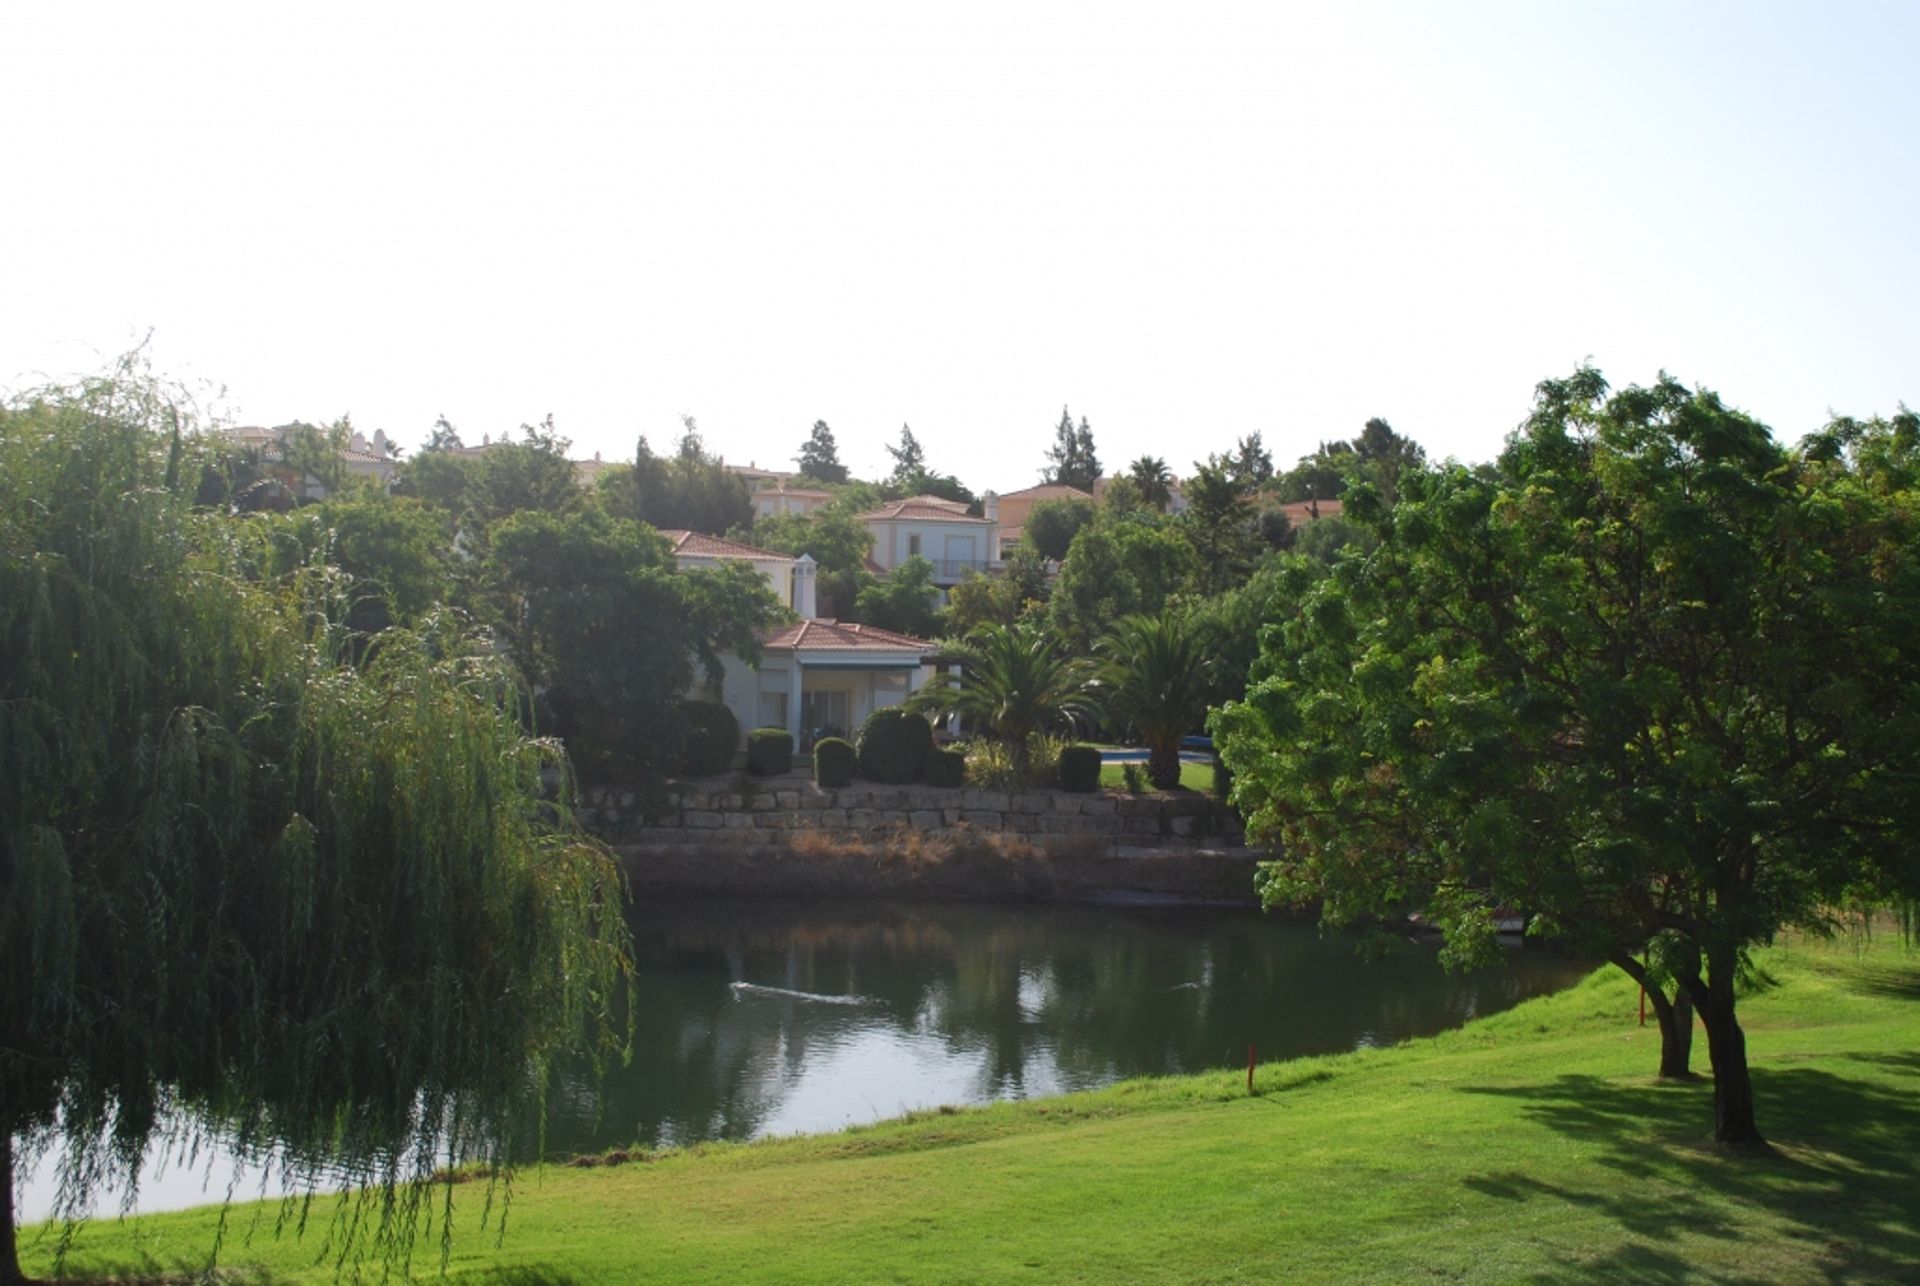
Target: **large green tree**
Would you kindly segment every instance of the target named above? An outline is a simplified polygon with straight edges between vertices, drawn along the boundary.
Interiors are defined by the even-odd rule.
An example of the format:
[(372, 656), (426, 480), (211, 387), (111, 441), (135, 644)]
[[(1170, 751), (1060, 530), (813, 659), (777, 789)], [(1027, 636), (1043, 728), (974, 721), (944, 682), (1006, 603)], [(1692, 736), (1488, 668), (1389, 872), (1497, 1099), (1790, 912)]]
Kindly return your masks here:
[(1072, 647), (1085, 654), (1111, 622), (1131, 614), (1159, 615), (1176, 595), (1190, 591), (1201, 571), (1201, 564), (1183, 529), (1178, 524), (1120, 518), (1103, 511), (1074, 538), (1047, 601), (1050, 626)]
[(659, 529), (680, 529), (716, 535), (752, 524), (755, 512), (745, 480), (727, 469), (721, 459), (706, 450), (696, 422), (692, 416), (683, 416), (683, 432), (672, 455), (664, 457), (654, 454), (644, 436), (637, 441), (635, 464), (623, 483), (611, 483), (600, 490), (601, 502), (614, 517), (636, 520)]
[(803, 475), (825, 483), (838, 484), (848, 481), (848, 468), (839, 460), (835, 438), (828, 424), (823, 420), (816, 420), (795, 461)]
[(1055, 430), (1055, 439), (1046, 452), (1047, 465), (1042, 472), (1042, 483), (1071, 486), (1090, 493), (1101, 472), (1090, 425), (1084, 415), (1076, 429), (1067, 407), (1063, 406), (1061, 419)]
[(931, 638), (937, 629), (940, 592), (934, 581), (934, 566), (927, 558), (915, 555), (903, 561), (884, 578), (872, 579), (858, 594), (856, 603), (857, 619), (862, 622), (918, 638)]
[(1873, 486), (1843, 447), (1789, 453), (1753, 420), (1669, 379), (1610, 395), (1596, 371), (1542, 384), (1534, 412), (1491, 473), (1454, 468), (1403, 474), (1391, 509), (1370, 485), (1350, 491), (1347, 509), (1379, 535), (1378, 549), (1334, 563), (1263, 650), (1264, 677), (1214, 719), (1253, 834), (1284, 840), (1283, 856), (1262, 869), (1268, 903), (1317, 902), (1329, 923), (1427, 909), (1447, 933), (1449, 958), (1468, 961), (1490, 951), (1496, 910), (1515, 907), (1586, 948), (1619, 960), (1649, 949), (1704, 1022), (1714, 1072), (1715, 1138), (1736, 1147), (1761, 1144), (1735, 994), (1745, 949), (1788, 925), (1820, 925), (1833, 901), (1862, 886), (1912, 888), (1920, 808), (1920, 523), (1910, 491)]
[[(279, 1158), (298, 1177), (346, 1186), (329, 1244), (345, 1270), (367, 1251), (402, 1257), (434, 1210), (428, 1179), (450, 1153), (501, 1163), (538, 1115), (551, 1066), (590, 1035), (625, 962), (617, 871), (606, 853), (573, 828), (558, 747), (522, 735), (515, 676), (451, 615), (429, 616), (416, 631), (388, 631), (362, 667), (344, 664), (330, 569), (320, 566), (290, 585), (257, 580), (229, 516), (191, 509), (195, 446), (161, 389), (121, 371), (119, 377), (34, 395), (0, 409), (0, 1179), (12, 1181), (17, 1144), (29, 1162), (61, 1143), (59, 1208), (74, 1212), (112, 1174), (131, 1182), (153, 1138), (219, 1139), (245, 1159)], [(0, 1203), (0, 1280), (19, 1280), (10, 1195)]]

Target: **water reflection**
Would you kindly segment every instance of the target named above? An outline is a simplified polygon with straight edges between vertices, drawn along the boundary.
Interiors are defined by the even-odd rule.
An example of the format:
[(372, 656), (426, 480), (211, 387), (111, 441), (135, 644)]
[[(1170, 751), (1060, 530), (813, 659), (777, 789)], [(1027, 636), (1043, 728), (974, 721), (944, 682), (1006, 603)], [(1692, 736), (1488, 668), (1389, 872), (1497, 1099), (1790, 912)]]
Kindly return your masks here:
[(1250, 1043), (1264, 1060), (1388, 1043), (1444, 1029), (1569, 983), (1586, 967), (1540, 952), (1517, 952), (1505, 969), (1457, 977), (1438, 968), (1431, 945), (1414, 944), (1382, 961), (1361, 963), (1348, 940), (1321, 937), (1311, 925), (1245, 913), (1187, 909), (744, 901), (647, 906), (635, 911), (637, 1037), (633, 1063), (611, 1073), (597, 1095), (584, 1075), (565, 1077), (549, 1117), (548, 1149), (560, 1153), (836, 1128), (921, 1107), (1060, 1093), (1145, 1073), (1172, 1073), (1243, 1064)]

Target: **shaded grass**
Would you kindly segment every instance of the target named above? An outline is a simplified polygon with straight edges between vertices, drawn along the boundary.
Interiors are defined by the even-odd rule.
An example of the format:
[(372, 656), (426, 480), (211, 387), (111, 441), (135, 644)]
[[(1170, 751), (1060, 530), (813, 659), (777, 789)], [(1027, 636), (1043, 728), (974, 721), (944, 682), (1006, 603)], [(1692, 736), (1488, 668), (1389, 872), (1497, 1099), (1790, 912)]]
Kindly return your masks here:
[[(1249, 1098), (1242, 1070), (1126, 1082), (1095, 1093), (958, 1111), (935, 1111), (838, 1134), (655, 1154), (646, 1164), (539, 1168), (521, 1174), (505, 1244), (475, 1227), (481, 1184), (456, 1189), (455, 1279), (482, 1282), (673, 1280), (1402, 1280), (1409, 1277), (1558, 1281), (1911, 1279), (1920, 1258), (1920, 959), (1895, 944), (1797, 945), (1760, 954), (1777, 985), (1743, 1001), (1762, 1127), (1778, 1150), (1769, 1160), (1729, 1156), (1710, 1145), (1711, 1085), (1657, 1082), (1658, 1033), (1634, 1026), (1635, 990), (1614, 971), (1445, 1035), (1398, 1047), (1263, 1066)], [(211, 1240), (211, 1214), (193, 1211), (82, 1230), (73, 1268), (97, 1272), (196, 1263)], [(313, 1244), (273, 1237), (271, 1206), (249, 1240), (250, 1209), (233, 1210), (226, 1262), (241, 1280), (327, 1280)], [(46, 1271), (45, 1243), (25, 1246), (30, 1268)], [(416, 1274), (434, 1275), (437, 1245), (416, 1257)]]
[[(1214, 771), (1211, 764), (1181, 760), (1180, 789), (1200, 793), (1212, 792), (1214, 784)], [(1124, 775), (1127, 764), (1103, 763), (1100, 772), (1100, 787), (1107, 789), (1123, 789), (1125, 785)], [(1145, 790), (1153, 790), (1146, 776), (1146, 764), (1142, 762), (1134, 765)]]

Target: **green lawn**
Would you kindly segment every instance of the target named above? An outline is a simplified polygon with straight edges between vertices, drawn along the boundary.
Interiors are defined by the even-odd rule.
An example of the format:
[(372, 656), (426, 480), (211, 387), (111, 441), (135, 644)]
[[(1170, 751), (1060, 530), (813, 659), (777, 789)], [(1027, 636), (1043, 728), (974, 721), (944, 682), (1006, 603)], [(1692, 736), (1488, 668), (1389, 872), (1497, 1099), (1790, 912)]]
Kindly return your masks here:
[[(471, 1281), (1035, 1281), (1451, 1279), (1582, 1281), (1911, 1279), (1920, 1268), (1920, 956), (1882, 938), (1870, 947), (1795, 944), (1758, 955), (1774, 985), (1743, 1002), (1761, 1121), (1779, 1153), (1762, 1161), (1720, 1154), (1710, 1143), (1710, 1086), (1655, 1083), (1657, 1033), (1634, 1026), (1635, 990), (1616, 971), (1441, 1037), (1399, 1047), (1262, 1067), (1250, 1098), (1242, 1070), (1125, 1083), (1102, 1092), (916, 1118), (830, 1136), (711, 1148), (601, 1168), (545, 1168), (520, 1175), (504, 1246), (476, 1227), (484, 1184), (456, 1187), (453, 1276)], [(198, 1212), (83, 1229), (76, 1246), (75, 1271), (147, 1272), (198, 1263), (211, 1239), (212, 1214)], [(272, 1209), (231, 1211), (225, 1264), (242, 1280), (326, 1280), (316, 1227), (302, 1241), (272, 1234)], [(29, 1271), (48, 1271), (50, 1246), (47, 1238), (24, 1247)], [(438, 1272), (437, 1234), (413, 1265), (423, 1278)]]
[[(1214, 773), (1211, 764), (1190, 762), (1183, 760), (1181, 764), (1180, 788), (1196, 792), (1211, 792), (1214, 784)], [(1101, 768), (1100, 784), (1103, 788), (1120, 789), (1124, 786), (1124, 764), (1104, 763)], [(1146, 777), (1146, 764), (1142, 762), (1135, 765), (1144, 788), (1151, 789)]]

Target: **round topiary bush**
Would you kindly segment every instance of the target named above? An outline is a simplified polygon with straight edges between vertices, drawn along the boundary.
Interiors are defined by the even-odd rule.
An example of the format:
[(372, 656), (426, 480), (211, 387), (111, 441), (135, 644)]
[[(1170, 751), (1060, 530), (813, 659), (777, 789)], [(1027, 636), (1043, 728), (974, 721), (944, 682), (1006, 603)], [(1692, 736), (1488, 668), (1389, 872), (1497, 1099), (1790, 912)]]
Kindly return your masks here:
[(920, 781), (932, 741), (931, 726), (924, 717), (896, 706), (874, 711), (861, 727), (857, 743), (858, 770), (862, 777), (885, 784), (906, 784)]
[(1096, 746), (1075, 743), (1062, 749), (1057, 762), (1057, 781), (1062, 790), (1074, 793), (1090, 793), (1098, 789), (1101, 767), (1101, 752)]
[(752, 774), (762, 776), (782, 774), (791, 771), (793, 754), (793, 738), (785, 728), (757, 728), (748, 735), (747, 750), (747, 768)]
[(731, 767), (733, 754), (739, 743), (740, 732), (737, 719), (725, 705), (713, 701), (692, 700), (681, 703), (681, 712), (686, 724), (686, 734), (680, 762), (680, 772), (690, 776), (708, 776), (725, 772)]
[(852, 743), (842, 738), (830, 737), (816, 743), (813, 751), (815, 784), (823, 788), (837, 788), (849, 785), (853, 776), (856, 758), (855, 748)]
[(933, 748), (926, 758), (924, 771), (926, 784), (935, 787), (959, 787), (964, 785), (966, 776), (966, 753), (958, 749)]

